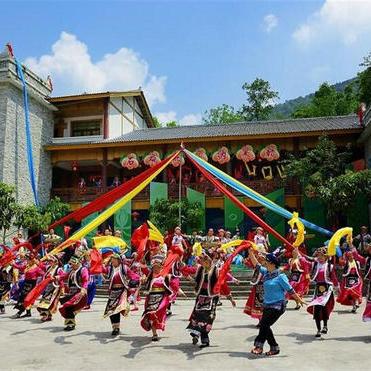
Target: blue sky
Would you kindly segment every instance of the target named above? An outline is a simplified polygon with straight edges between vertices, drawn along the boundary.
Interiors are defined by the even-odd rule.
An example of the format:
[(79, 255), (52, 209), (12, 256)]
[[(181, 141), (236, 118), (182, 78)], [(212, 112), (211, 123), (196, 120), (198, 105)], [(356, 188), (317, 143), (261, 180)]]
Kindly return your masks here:
[(322, 1), (169, 1), (124, 2), (74, 1), (11, 2), (1, 1), (0, 43), (11, 41), (18, 59), (23, 61), (43, 77), (50, 74), (54, 83), (54, 95), (78, 93), (89, 91), (134, 89), (142, 86), (150, 102), (152, 111), (164, 119), (177, 119), (183, 124), (195, 124), (205, 110), (223, 103), (238, 107), (245, 101), (241, 85), (258, 77), (269, 80), (275, 90), (279, 91), (281, 101), (313, 92), (322, 81), (336, 82), (353, 77), (359, 69), (358, 65), (371, 49), (371, 2), (363, 1), (343, 2), (328, 0)]

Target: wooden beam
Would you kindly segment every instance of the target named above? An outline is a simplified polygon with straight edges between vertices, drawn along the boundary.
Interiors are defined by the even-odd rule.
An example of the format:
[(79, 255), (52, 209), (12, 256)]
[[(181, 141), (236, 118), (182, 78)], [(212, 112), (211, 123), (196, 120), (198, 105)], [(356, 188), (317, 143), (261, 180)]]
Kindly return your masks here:
[(132, 124), (133, 127), (137, 128), (134, 122), (120, 109), (111, 101), (108, 103), (113, 106), (122, 116), (123, 117), (128, 120), (130, 124)]
[(134, 108), (130, 103), (126, 98), (127, 97), (122, 97), (123, 99), (133, 111), (137, 113), (143, 120), (144, 118), (142, 112), (138, 111), (135, 106), (135, 97), (132, 98), (134, 98), (133, 102), (134, 100)]
[(108, 110), (109, 98), (105, 98), (104, 105), (104, 109), (103, 126), (103, 135), (105, 139), (109, 138), (109, 119)]

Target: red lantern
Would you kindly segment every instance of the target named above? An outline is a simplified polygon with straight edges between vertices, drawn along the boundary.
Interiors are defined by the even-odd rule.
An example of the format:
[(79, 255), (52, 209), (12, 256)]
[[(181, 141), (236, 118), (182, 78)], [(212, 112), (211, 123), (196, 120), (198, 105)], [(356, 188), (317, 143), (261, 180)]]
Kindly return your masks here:
[(73, 161), (71, 164), (72, 171), (77, 172), (79, 167), (78, 168), (78, 163), (77, 161)]

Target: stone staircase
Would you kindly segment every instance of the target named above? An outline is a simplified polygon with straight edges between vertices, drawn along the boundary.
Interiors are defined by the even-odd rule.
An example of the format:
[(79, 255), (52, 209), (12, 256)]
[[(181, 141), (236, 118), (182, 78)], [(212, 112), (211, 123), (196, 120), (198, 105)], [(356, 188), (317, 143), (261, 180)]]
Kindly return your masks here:
[[(239, 280), (239, 285), (233, 283), (229, 285), (231, 291), (234, 298), (247, 298), (250, 292), (251, 288), (250, 282), (252, 277), (253, 271), (250, 269), (242, 269), (240, 270), (232, 271), (233, 276)], [(195, 299), (194, 282), (184, 278), (181, 278), (181, 288), (186, 295), (186, 297), (178, 296), (178, 300), (191, 299)], [(106, 297), (108, 292), (108, 283), (105, 283), (101, 286), (97, 287), (97, 297)]]
[[(238, 268), (232, 267), (232, 272), (233, 276), (239, 280), (239, 285), (233, 283), (229, 284), (232, 294), (235, 299), (247, 299), (251, 289), (251, 281), (253, 270), (249, 268), (244, 268), (240, 269)], [(184, 278), (181, 278), (181, 288), (186, 295), (186, 297), (178, 296), (178, 299), (180, 300), (195, 299), (194, 282)], [(108, 283), (105, 283), (101, 286), (97, 287), (96, 297), (107, 297), (108, 293)], [(313, 295), (313, 290), (314, 288), (312, 284), (308, 294), (309, 296)]]

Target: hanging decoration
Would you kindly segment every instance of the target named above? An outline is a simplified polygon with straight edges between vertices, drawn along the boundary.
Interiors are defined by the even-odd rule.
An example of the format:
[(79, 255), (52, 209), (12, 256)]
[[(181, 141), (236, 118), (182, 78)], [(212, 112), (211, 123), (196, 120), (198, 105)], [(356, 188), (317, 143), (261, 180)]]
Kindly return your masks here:
[(217, 151), (213, 153), (212, 158), (213, 161), (218, 163), (222, 165), (223, 164), (225, 164), (229, 162), (231, 158), (229, 152), (228, 148), (224, 146), (221, 146)]
[(196, 149), (194, 153), (195, 153), (195, 155), (199, 157), (205, 161), (208, 161), (208, 156), (206, 151), (205, 148), (201, 147), (200, 147)]
[(185, 163), (185, 160), (183, 154), (179, 153), (181, 154), (179, 154), (173, 159), (171, 163), (173, 166), (174, 167), (178, 167), (182, 165), (182, 167)]
[(245, 165), (248, 175), (251, 176), (255, 177), (256, 176), (256, 172), (257, 166), (255, 165), (250, 165), (246, 163), (245, 164)]
[(152, 151), (147, 155), (145, 156), (143, 161), (146, 166), (152, 167), (161, 162), (161, 160), (160, 155), (158, 151)]
[(280, 164), (279, 164), (275, 166), (277, 167), (276, 168), (279, 175), (281, 179), (285, 179), (286, 177), (284, 165)]
[(276, 145), (274, 144), (270, 144), (261, 150), (259, 155), (261, 159), (264, 159), (270, 161), (278, 160), (280, 158), (280, 154)]
[(139, 167), (139, 162), (135, 153), (131, 153), (129, 154), (121, 160), (121, 163), (122, 167), (126, 168), (130, 170), (131, 170), (135, 169)]
[(78, 162), (76, 161), (72, 161), (71, 166), (73, 172), (77, 172), (79, 168)]
[(267, 180), (272, 180), (273, 178), (272, 167), (270, 166), (265, 166), (263, 167), (262, 167), (261, 171), (264, 179)]
[(245, 145), (239, 149), (236, 154), (236, 158), (244, 162), (245, 163), (253, 161), (256, 157), (252, 146), (250, 145)]

